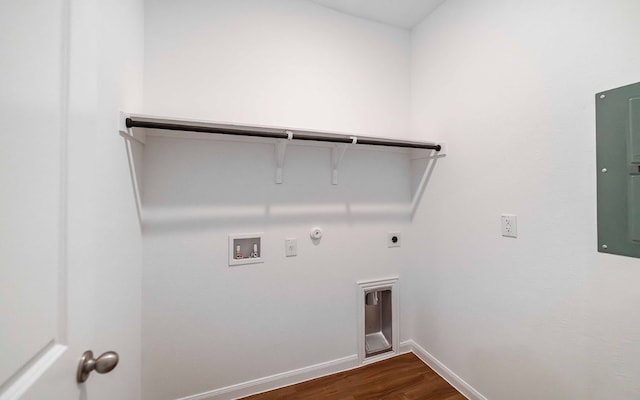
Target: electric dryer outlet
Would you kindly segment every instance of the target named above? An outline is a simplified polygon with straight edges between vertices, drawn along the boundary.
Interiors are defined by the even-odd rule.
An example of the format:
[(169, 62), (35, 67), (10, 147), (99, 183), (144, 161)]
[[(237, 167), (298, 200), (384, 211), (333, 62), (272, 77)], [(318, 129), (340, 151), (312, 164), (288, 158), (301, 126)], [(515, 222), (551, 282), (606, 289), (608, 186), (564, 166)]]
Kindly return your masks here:
[(399, 232), (389, 232), (388, 235), (388, 246), (389, 248), (394, 247), (400, 247), (401, 245), (401, 233)]

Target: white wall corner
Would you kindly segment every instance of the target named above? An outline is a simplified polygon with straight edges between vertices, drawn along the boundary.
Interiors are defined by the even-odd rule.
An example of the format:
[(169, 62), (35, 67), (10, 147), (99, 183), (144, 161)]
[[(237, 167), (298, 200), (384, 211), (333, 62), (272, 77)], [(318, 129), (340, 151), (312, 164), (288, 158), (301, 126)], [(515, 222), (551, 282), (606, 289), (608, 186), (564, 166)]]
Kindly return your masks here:
[[(356, 354), (310, 366), (265, 377), (213, 390), (176, 399), (177, 400), (226, 400), (235, 399), (269, 391), (333, 374), (361, 367), (367, 364), (389, 358), (389, 355), (362, 364), (358, 356)], [(399, 343), (397, 352), (393, 352), (390, 356), (412, 352), (423, 362), (463, 395), (470, 400), (487, 400), (487, 398), (447, 367), (440, 361), (411, 339)]]
[(414, 341), (410, 339), (400, 343), (400, 348), (399, 353), (402, 354), (413, 352), (414, 345)]
[(487, 400), (487, 398), (451, 370), (417, 343), (412, 340), (408, 340), (401, 343), (401, 353), (413, 352), (416, 356), (457, 390), (466, 397), (471, 400)]

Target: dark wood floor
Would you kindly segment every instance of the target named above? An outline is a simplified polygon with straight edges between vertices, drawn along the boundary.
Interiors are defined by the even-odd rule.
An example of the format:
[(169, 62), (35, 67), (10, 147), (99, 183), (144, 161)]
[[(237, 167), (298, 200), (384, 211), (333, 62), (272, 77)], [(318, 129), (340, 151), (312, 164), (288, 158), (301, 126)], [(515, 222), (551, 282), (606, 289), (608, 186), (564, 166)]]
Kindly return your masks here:
[(427, 399), (432, 400), (466, 400), (463, 396), (413, 354), (408, 353), (356, 369), (324, 377), (245, 398), (245, 400), (276, 400), (321, 399), (344, 400), (360, 400), (371, 399), (402, 400)]

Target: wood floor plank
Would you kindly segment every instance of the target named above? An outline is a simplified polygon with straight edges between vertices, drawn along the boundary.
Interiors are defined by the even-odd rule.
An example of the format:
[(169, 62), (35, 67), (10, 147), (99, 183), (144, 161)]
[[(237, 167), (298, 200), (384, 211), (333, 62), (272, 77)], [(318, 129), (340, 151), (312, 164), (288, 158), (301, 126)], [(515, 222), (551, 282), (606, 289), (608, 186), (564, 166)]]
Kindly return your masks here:
[(335, 374), (294, 385), (244, 398), (244, 400), (309, 400), (313, 399), (326, 400), (460, 400), (467, 399), (457, 391), (413, 354), (408, 353), (356, 369)]

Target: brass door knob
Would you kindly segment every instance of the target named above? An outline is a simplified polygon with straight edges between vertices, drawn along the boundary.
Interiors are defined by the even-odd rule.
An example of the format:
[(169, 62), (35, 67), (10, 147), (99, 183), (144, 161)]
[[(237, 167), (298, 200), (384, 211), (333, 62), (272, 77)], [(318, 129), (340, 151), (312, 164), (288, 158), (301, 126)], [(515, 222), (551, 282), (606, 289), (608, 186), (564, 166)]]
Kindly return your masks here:
[(97, 358), (94, 358), (93, 351), (85, 351), (80, 360), (78, 366), (76, 378), (78, 383), (82, 383), (86, 381), (90, 373), (95, 370), (97, 372), (101, 374), (107, 373), (113, 370), (117, 365), (119, 360), (119, 356), (116, 352), (112, 351), (105, 352)]

